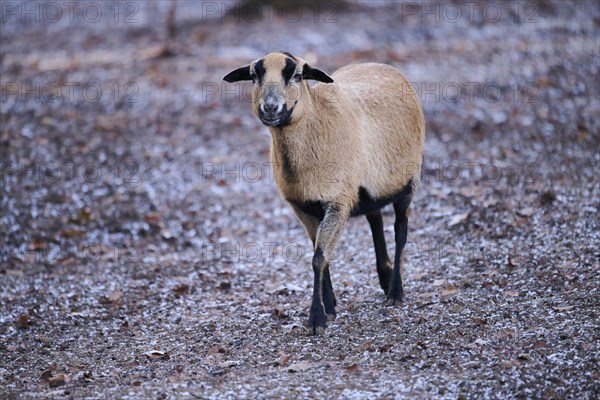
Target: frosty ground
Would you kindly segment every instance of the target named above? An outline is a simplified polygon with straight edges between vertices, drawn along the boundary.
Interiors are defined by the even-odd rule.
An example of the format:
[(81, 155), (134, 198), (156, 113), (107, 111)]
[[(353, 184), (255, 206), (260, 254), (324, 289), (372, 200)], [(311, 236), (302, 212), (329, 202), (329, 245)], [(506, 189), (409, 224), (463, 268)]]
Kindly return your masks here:
[[(146, 2), (116, 15), (102, 2), (103, 17), (95, 23), (83, 17), (21, 22), (18, 1), (16, 15), (4, 8), (0, 51), (2, 94), (0, 128), (2, 170), (0, 300), (0, 398), (504, 398), (595, 398), (599, 390), (599, 231), (600, 110), (599, 7), (591, 2), (498, 2), (499, 17), (477, 6), (463, 17), (450, 19), (448, 3), (438, 3), (439, 22), (425, 12), (425, 3), (365, 2), (303, 10), (297, 19), (289, 10), (266, 12), (259, 21), (239, 8), (231, 14), (199, 6), (199, 2), (179, 1), (174, 24), (164, 24), (169, 2)], [(423, 102), (427, 125), (424, 175), (411, 212), (404, 270), (405, 303), (388, 308), (377, 280), (370, 233), (365, 218), (350, 220), (332, 263), (332, 282), (338, 298), (338, 316), (322, 337), (307, 336), (305, 328), (312, 284), (310, 240), (280, 196), (269, 172), (269, 134), (252, 113), (243, 85), (224, 85), (220, 78), (232, 69), (279, 48), (297, 54), (328, 72), (351, 62), (377, 61), (395, 65), (412, 81)], [(384, 210), (389, 250), (393, 251), (393, 212)]]

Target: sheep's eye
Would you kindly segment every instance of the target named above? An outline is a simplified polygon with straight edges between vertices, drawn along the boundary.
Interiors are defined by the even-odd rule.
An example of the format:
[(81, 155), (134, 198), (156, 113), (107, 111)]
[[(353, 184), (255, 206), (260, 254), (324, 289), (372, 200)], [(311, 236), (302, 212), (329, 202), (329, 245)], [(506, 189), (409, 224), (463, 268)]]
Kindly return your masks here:
[(302, 75), (300, 73), (296, 73), (293, 77), (293, 78), (296, 82), (300, 82), (302, 78)]

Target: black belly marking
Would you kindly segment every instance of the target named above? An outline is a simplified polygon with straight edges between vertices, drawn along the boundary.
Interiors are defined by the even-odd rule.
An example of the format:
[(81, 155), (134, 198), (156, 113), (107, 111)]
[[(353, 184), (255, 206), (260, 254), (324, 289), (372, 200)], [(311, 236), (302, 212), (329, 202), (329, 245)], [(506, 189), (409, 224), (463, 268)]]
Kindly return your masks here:
[(413, 183), (411, 179), (401, 190), (387, 197), (377, 198), (372, 197), (365, 188), (361, 186), (358, 193), (359, 199), (358, 203), (352, 208), (350, 216), (353, 217), (370, 213), (376, 210), (380, 209), (389, 204), (399, 202), (402, 209), (406, 210), (411, 203), (413, 192)]
[(318, 219), (320, 222), (324, 218), (325, 212), (327, 206), (327, 202), (321, 201), (290, 201), (291, 204), (295, 206), (303, 212)]
[[(391, 203), (400, 203), (400, 209), (405, 210), (408, 208), (412, 199), (414, 189), (412, 179), (401, 189), (390, 196), (379, 198), (372, 197), (364, 187), (359, 187), (359, 202), (351, 209), (350, 217), (354, 217), (367, 214), (382, 208)], [(324, 218), (325, 212), (330, 205), (328, 201), (290, 201), (290, 203), (305, 213), (321, 220)]]

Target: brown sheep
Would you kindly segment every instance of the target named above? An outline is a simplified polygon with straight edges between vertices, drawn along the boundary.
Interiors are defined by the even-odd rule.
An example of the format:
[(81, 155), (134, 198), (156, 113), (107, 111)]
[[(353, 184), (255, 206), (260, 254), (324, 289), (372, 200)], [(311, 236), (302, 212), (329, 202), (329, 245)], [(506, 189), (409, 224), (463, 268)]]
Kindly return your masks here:
[[(223, 78), (227, 81), (253, 80), (253, 110), (272, 133), (271, 156), (276, 184), (305, 228), (313, 244), (314, 289), (308, 324), (309, 331), (316, 335), (324, 332), (327, 320), (335, 319), (336, 300), (330, 279), (329, 262), (345, 224), (350, 217), (366, 214), (373, 236), (379, 282), (391, 304), (400, 303), (403, 297), (400, 263), (407, 236), (407, 211), (419, 182), (425, 133), (424, 117), (418, 97), (406, 78), (396, 69), (388, 65), (372, 63), (348, 65), (338, 70), (330, 76), (299, 58), (284, 52), (272, 52), (249, 64), (232, 71)], [(392, 268), (386, 249), (381, 208), (392, 202), (396, 213), (395, 229), (396, 252)], [(321, 81), (310, 88), (306, 80)]]

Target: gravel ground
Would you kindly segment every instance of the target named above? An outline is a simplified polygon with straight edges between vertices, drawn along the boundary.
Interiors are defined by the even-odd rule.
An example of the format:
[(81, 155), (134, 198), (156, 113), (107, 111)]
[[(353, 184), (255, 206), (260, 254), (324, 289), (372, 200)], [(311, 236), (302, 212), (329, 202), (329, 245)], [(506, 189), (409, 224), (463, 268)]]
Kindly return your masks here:
[[(323, 5), (316, 9), (285, 8), (278, 12), (232, 2), (179, 1), (173, 24), (166, 20), (170, 2), (76, 2), (72, 13), (59, 3), (60, 20), (49, 3), (2, 1), (0, 134), (2, 169), (0, 208), (0, 398), (525, 398), (599, 398), (600, 182), (600, 7), (597, 2), (542, 1), (474, 3), (382, 1)], [(276, 190), (269, 168), (269, 133), (252, 114), (244, 85), (225, 85), (220, 79), (230, 70), (275, 49), (287, 50), (330, 72), (347, 63), (370, 61), (390, 63), (406, 74), (422, 97), (427, 125), (424, 177), (409, 218), (409, 235), (404, 266), (405, 303), (388, 308), (377, 280), (371, 237), (364, 217), (349, 221), (332, 264), (332, 280), (338, 299), (338, 317), (321, 337), (308, 336), (305, 329), (312, 284), (310, 240)], [(393, 250), (393, 215), (391, 207), (384, 212), (389, 249)]]

